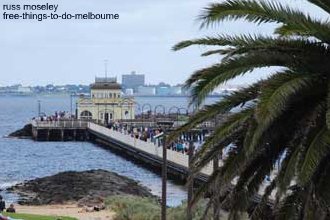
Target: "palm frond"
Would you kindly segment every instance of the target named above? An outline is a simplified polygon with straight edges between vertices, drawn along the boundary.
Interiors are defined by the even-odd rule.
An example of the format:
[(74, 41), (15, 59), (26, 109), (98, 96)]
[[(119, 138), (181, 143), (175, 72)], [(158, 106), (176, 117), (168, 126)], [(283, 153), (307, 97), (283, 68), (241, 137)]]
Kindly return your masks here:
[[(325, 47), (320, 42), (310, 39), (298, 39), (277, 38), (272, 36), (252, 35), (241, 35), (237, 36), (225, 35), (219, 35), (215, 37), (208, 37), (185, 41), (179, 43), (172, 48), (176, 51), (188, 47), (196, 45), (205, 46), (211, 46), (226, 47), (226, 48), (208, 52), (207, 52), (202, 55), (208, 55), (216, 53), (227, 54), (231, 55), (238, 54), (242, 54), (248, 51), (261, 49), (265, 50), (280, 51), (284, 51), (288, 52), (293, 51), (297, 51), (306, 52), (306, 50), (319, 52), (321, 55), (327, 51)], [(234, 47), (229, 49), (228, 47)]]
[(299, 175), (299, 183), (303, 186), (305, 186), (311, 179), (316, 169), (323, 159), (324, 158), (329, 155), (330, 151), (330, 134), (329, 130), (325, 127), (324, 126), (314, 138), (311, 143), (305, 156), (304, 161), (300, 170)]
[(328, 13), (330, 13), (330, 4), (329, 0), (307, 0), (311, 3), (316, 5)]
[(258, 52), (239, 57), (230, 58), (222, 63), (213, 66), (199, 71), (194, 74), (186, 83), (187, 86), (192, 88), (191, 97), (191, 102), (198, 106), (202, 104), (206, 97), (216, 88), (220, 85), (226, 82), (239, 76), (241, 76), (258, 68), (268, 67), (275, 66), (292, 67), (295, 63), (297, 58), (291, 56), (285, 53), (269, 52)]
[(260, 100), (256, 108), (256, 118), (258, 125), (254, 131), (254, 133), (248, 148), (247, 152), (251, 153), (258, 144), (263, 135), (271, 126), (274, 121), (280, 117), (291, 104), (290, 99), (303, 90), (304, 92), (308, 88), (312, 88), (312, 82), (310, 76), (301, 74), (296, 74), (290, 71), (287, 71), (276, 74), (268, 84), (264, 86), (261, 90)]
[(229, 95), (225, 95), (220, 101), (214, 104), (205, 106), (194, 115), (190, 117), (188, 122), (180, 127), (174, 131), (169, 135), (169, 142), (173, 141), (181, 134), (189, 130), (190, 129), (194, 128), (200, 124), (205, 121), (211, 120), (215, 120), (218, 115), (225, 114), (232, 110), (234, 108), (239, 106), (242, 107), (246, 103), (256, 98), (259, 92), (259, 89), (263, 82), (264, 81), (260, 81), (247, 87), (234, 92)]
[(261, 219), (270, 218), (270, 214), (272, 211), (270, 210), (269, 203), (270, 203), (269, 198), (271, 194), (275, 189), (277, 184), (277, 178), (274, 178), (269, 185), (265, 188), (264, 193), (262, 196), (261, 200), (256, 206), (253, 210), (250, 217), (252, 220), (256, 220)]
[(210, 6), (204, 9), (204, 11), (200, 17), (202, 21), (201, 28), (225, 20), (233, 20), (242, 19), (259, 24), (272, 22), (293, 25), (300, 29), (302, 32), (306, 32), (325, 42), (329, 42), (330, 29), (328, 24), (316, 19), (313, 19), (308, 15), (296, 10), (294, 10), (277, 2), (260, 1), (252, 0), (228, 0), (222, 3), (216, 3), (210, 4)]
[(253, 114), (253, 109), (250, 108), (234, 114), (230, 116), (213, 132), (212, 136), (208, 138), (201, 148), (194, 156), (192, 160), (193, 166), (194, 168), (194, 172), (196, 172), (203, 168), (210, 160), (221, 153), (222, 149), (231, 143), (237, 137), (239, 133), (243, 132), (242, 127), (251, 117)]

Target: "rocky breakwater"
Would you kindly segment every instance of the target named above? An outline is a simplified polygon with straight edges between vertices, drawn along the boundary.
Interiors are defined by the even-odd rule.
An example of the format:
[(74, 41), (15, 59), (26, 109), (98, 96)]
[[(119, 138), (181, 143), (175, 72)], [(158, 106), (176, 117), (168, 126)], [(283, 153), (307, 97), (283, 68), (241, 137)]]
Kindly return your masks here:
[(32, 138), (33, 134), (32, 133), (32, 124), (28, 124), (23, 127), (23, 128), (16, 131), (8, 135), (8, 137), (19, 138)]
[(60, 204), (77, 203), (81, 206), (92, 206), (102, 202), (106, 198), (115, 195), (132, 195), (144, 197), (154, 197), (148, 188), (142, 186), (137, 182), (133, 180), (115, 173), (104, 170), (89, 170), (91, 171), (77, 172), (73, 171), (60, 173), (53, 176), (44, 177), (22, 183), (7, 189), (9, 191), (20, 195), (20, 199), (17, 203), (24, 205), (39, 205)]

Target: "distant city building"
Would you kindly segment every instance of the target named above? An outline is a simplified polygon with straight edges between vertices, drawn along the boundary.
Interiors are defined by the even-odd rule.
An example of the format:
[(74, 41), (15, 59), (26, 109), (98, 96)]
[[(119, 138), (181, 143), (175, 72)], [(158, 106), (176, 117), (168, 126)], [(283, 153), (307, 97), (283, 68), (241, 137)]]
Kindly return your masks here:
[(170, 95), (175, 96), (181, 96), (182, 94), (182, 86), (178, 85), (176, 86), (174, 86), (170, 87)]
[(129, 96), (133, 96), (134, 94), (134, 90), (129, 88), (130, 89), (125, 89), (125, 95)]
[(26, 94), (27, 95), (32, 93), (32, 91), (30, 87), (26, 87), (20, 86), (18, 87), (16, 92), (19, 94)]
[(139, 86), (138, 89), (137, 94), (141, 96), (154, 96), (156, 93), (156, 88), (153, 86)]
[(145, 75), (143, 74), (136, 74), (136, 72), (134, 71), (130, 74), (126, 74), (122, 75), (122, 85), (124, 89), (134, 89), (132, 90), (136, 93), (138, 89), (139, 86), (144, 86), (145, 84)]
[(166, 96), (170, 95), (170, 87), (172, 87), (168, 84), (166, 84), (162, 82), (160, 83), (156, 86), (156, 95), (161, 96)]
[(105, 124), (118, 120), (125, 119), (135, 119), (134, 104), (134, 98), (123, 98), (121, 94), (121, 85), (117, 83), (116, 78), (96, 78), (94, 83), (90, 86), (91, 90), (90, 97), (86, 98), (82, 97), (81, 96), (78, 102), (78, 115), (79, 119), (90, 119), (96, 120)]

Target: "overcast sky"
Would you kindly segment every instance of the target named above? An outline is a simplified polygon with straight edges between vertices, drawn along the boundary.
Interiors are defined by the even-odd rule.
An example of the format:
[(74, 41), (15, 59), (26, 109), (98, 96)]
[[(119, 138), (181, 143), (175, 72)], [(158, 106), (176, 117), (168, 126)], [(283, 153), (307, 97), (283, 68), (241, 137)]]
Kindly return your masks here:
[[(199, 57), (206, 48), (200, 47), (190, 48), (180, 52), (171, 52), (171, 47), (179, 41), (218, 33), (236, 34), (241, 33), (271, 33), (273, 26), (269, 25), (260, 27), (249, 25), (243, 22), (227, 23), (209, 30), (200, 30), (196, 19), (203, 7), (214, 1), (206, 0), (72, 0), (45, 1), (40, 0), (1, 0), (0, 37), (0, 86), (18, 83), (25, 85), (66, 84), (88, 84), (92, 82), (95, 76), (104, 76), (104, 59), (109, 59), (109, 75), (116, 76), (121, 80), (120, 75), (135, 71), (146, 75), (146, 83), (157, 83), (163, 81), (173, 84), (184, 82), (193, 71), (219, 61), (219, 57), (215, 56), (207, 58)], [(119, 20), (97, 21), (45, 21), (41, 22), (29, 20), (11, 21), (2, 20), (3, 4), (24, 4), (22, 3), (37, 4), (59, 4), (58, 15), (65, 12), (74, 13), (117, 13), (121, 16)], [(326, 17), (323, 12), (301, 0), (287, 0), (291, 4), (322, 17)], [(240, 79), (234, 83), (246, 83), (261, 76), (258, 72), (251, 77)], [(45, 13), (40, 11), (34, 13)]]

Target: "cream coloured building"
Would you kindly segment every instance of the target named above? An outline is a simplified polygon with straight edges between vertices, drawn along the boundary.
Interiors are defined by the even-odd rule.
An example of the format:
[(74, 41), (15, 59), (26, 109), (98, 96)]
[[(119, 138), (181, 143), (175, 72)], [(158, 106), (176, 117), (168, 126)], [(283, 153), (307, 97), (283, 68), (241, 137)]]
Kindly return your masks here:
[(91, 92), (90, 97), (80, 97), (78, 101), (78, 113), (79, 119), (93, 119), (105, 124), (123, 119), (129, 120), (135, 118), (135, 103), (133, 98), (128, 98), (122, 97), (121, 86), (122, 85), (118, 84), (116, 78), (100, 78), (96, 77), (95, 82), (91, 86)]

